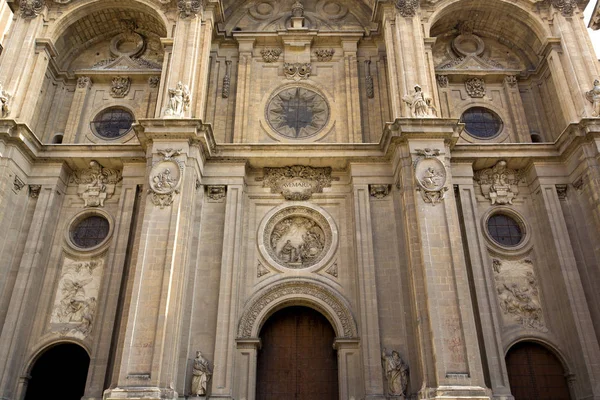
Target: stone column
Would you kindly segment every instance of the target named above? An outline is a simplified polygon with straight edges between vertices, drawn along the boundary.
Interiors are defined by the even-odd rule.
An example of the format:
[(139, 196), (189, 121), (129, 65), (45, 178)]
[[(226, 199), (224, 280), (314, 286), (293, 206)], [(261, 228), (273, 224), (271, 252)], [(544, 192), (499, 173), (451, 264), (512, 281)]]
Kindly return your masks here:
[(83, 112), (88, 106), (90, 89), (92, 85), (92, 81), (90, 77), (84, 76), (80, 76), (78, 79), (77, 84), (71, 105), (62, 143), (75, 143), (77, 140), (77, 134), (82, 131), (81, 127), (82, 123), (81, 119)]
[(360, 381), (354, 378), (361, 375), (360, 368), (360, 341), (353, 339), (336, 339), (333, 347), (337, 350), (339, 393), (340, 399), (360, 399), (363, 388)]
[(242, 244), (242, 227), (244, 190), (242, 182), (227, 186), (227, 192), (225, 216), (225, 228), (224, 232), (218, 307), (214, 363), (214, 373), (212, 383), (211, 399), (216, 398), (232, 399), (233, 380), (239, 378), (232, 375), (235, 344), (237, 316), (235, 300), (238, 286), (238, 270), (240, 266), (240, 260)]
[(419, 364), (410, 368), (422, 377), (422, 386), (418, 397), (423, 399), (468, 397), (478, 399), (489, 399), (489, 391), (485, 387), (467, 273), (455, 200), (453, 196), (446, 193), (453, 184), (450, 166), (450, 147), (444, 143), (457, 136), (456, 120), (426, 119), (397, 121), (393, 129), (397, 129), (393, 134), (404, 138), (404, 143), (395, 148), (394, 168), (401, 175), (397, 180), (402, 191), (402, 200), (409, 234), (407, 247), (409, 251), (411, 285), (413, 289), (414, 309), (417, 325), (415, 334), (418, 346)]
[[(196, 121), (182, 120), (141, 120), (142, 130), (138, 134), (142, 142), (148, 144), (147, 153), (148, 160), (146, 180), (149, 190), (143, 202), (143, 220), (140, 234), (143, 245), (138, 251), (133, 287), (122, 355), (118, 375), (117, 387), (106, 392), (105, 399), (139, 398), (156, 399), (174, 399), (179, 397), (174, 385), (183, 374), (179, 360), (184, 292), (188, 250), (192, 235), (193, 208), (195, 203), (197, 174), (200, 150), (188, 143), (197, 136), (198, 125)], [(177, 139), (168, 139), (169, 135)]]
[(342, 45), (344, 52), (344, 72), (347, 104), (348, 128), (348, 138), (344, 140), (354, 143), (363, 143), (359, 89), (358, 84), (359, 81), (357, 63), (357, 40), (346, 40), (342, 39)]
[(236, 104), (235, 113), (234, 132), (233, 143), (241, 143), (247, 141), (250, 134), (247, 130), (247, 115), (250, 104), (250, 94), (252, 63), (252, 53), (254, 45), (254, 38), (237, 38), (239, 46), (239, 58), (237, 78), (238, 80), (236, 94)]
[(548, 44), (546, 51), (546, 60), (550, 69), (552, 79), (556, 88), (557, 93), (560, 97), (559, 101), (562, 112), (567, 123), (574, 122), (579, 119), (579, 113), (577, 112), (576, 105), (571, 95), (567, 95), (572, 91), (564, 69), (561, 60), (559, 53), (560, 45), (554, 41)]
[(531, 136), (525, 113), (525, 110), (519, 90), (518, 82), (516, 76), (509, 76), (504, 78), (503, 85), (508, 101), (508, 108), (512, 118), (509, 120), (513, 121), (514, 131), (514, 136), (513, 141), (516, 143), (531, 143)]
[(355, 184), (353, 188), (356, 240), (356, 253), (358, 276), (357, 282), (358, 286), (359, 308), (359, 324), (360, 336), (362, 343), (361, 347), (363, 360), (363, 370), (365, 390), (365, 399), (385, 399), (384, 395), (381, 362), (381, 350), (378, 307), (375, 274), (375, 264), (373, 244), (372, 225), (370, 206), (369, 184)]
[(474, 175), (471, 162), (453, 166), (453, 183), (458, 186), (459, 205), (464, 227), (465, 238), (470, 258), (469, 262), (472, 274), (476, 300), (481, 328), (481, 334), (485, 351), (488, 372), (493, 396), (506, 399), (512, 397), (506, 367), (501, 334), (502, 323), (499, 319), (497, 310), (499, 309), (494, 281), (488, 259), (488, 255), (480, 222), (480, 218), (473, 180)]
[(236, 357), (238, 365), (236, 365), (237, 377), (235, 384), (235, 398), (250, 400), (255, 400), (256, 392), (257, 366), (257, 356), (261, 346), (261, 342), (259, 338), (253, 339), (236, 339), (237, 349), (237, 357)]
[(46, 177), (38, 196), (29, 232), (26, 239), (27, 244), (19, 266), (16, 280), (5, 321), (0, 338), (0, 398), (13, 399), (24, 359), (26, 349), (34, 321), (32, 317), (36, 314), (37, 301), (42, 285), (54, 235), (67, 184), (67, 174), (62, 164), (45, 165)]

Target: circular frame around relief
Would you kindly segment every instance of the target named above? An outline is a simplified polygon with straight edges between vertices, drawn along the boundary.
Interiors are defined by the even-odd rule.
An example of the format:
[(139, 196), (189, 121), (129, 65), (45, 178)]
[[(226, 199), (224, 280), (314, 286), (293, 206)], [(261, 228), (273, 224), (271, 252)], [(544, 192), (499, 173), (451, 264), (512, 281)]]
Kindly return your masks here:
[(421, 189), (427, 192), (437, 192), (442, 191), (446, 183), (447, 173), (444, 165), (437, 157), (431, 157), (427, 158), (422, 158), (418, 160), (415, 166), (415, 175), (417, 183)]
[[(312, 205), (301, 205), (296, 206), (282, 205), (269, 212), (260, 224), (258, 232), (258, 246), (261, 254), (269, 264), (291, 270), (318, 270), (331, 261), (336, 251), (338, 243), (338, 231), (332, 217), (319, 207)], [(320, 237), (322, 246), (315, 246), (310, 244), (319, 242), (310, 238)], [(290, 242), (289, 251), (282, 249)]]
[(176, 160), (171, 159), (160, 161), (152, 167), (149, 178), (149, 185), (152, 191), (157, 194), (162, 195), (178, 192), (182, 179), (182, 167)]

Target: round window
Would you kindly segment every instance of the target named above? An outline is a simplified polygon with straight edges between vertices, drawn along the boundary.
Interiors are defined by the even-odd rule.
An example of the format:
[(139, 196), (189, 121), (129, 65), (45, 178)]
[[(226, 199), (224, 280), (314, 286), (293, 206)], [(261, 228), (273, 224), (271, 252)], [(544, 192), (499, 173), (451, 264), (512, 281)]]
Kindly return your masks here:
[(107, 219), (98, 215), (93, 215), (84, 218), (74, 224), (71, 230), (70, 235), (71, 241), (78, 247), (86, 249), (92, 248), (102, 243), (108, 237), (110, 225)]
[(472, 107), (464, 112), (461, 118), (461, 122), (465, 124), (466, 131), (472, 136), (481, 139), (489, 139), (495, 137), (502, 129), (503, 124), (501, 119), (495, 112), (483, 107)]
[(511, 247), (519, 245), (523, 239), (523, 231), (518, 221), (511, 217), (505, 214), (495, 214), (490, 217), (487, 222), (487, 229), (489, 234), (495, 242), (503, 246)]
[(123, 136), (130, 131), (135, 119), (132, 113), (124, 108), (113, 107), (101, 111), (91, 123), (93, 131), (99, 136), (106, 139), (115, 139)]

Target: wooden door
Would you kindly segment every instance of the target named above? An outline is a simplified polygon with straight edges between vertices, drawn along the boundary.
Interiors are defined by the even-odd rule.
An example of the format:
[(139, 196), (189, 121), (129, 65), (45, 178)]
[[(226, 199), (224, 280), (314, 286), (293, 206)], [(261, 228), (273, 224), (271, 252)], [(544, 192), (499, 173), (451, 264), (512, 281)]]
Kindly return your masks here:
[(511, 391), (516, 400), (569, 400), (570, 396), (562, 364), (554, 354), (544, 346), (535, 343), (527, 342), (522, 342), (513, 346), (509, 351), (506, 357), (506, 362), (509, 378)]
[(335, 338), (335, 333), (328, 320), (319, 313), (307, 307), (288, 307), (277, 312), (268, 319), (261, 331), (262, 348), (258, 354), (257, 369), (257, 400), (339, 400), (337, 355), (332, 346)]

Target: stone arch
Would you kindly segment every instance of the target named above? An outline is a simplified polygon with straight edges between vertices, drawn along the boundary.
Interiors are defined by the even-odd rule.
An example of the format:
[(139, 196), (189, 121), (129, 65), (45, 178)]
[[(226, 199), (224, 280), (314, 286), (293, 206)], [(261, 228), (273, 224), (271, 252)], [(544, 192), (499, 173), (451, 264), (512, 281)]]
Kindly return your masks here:
[(79, 346), (86, 351), (91, 360), (91, 352), (87, 345), (82, 341), (75, 338), (62, 338), (60, 339), (53, 339), (45, 340), (38, 344), (30, 353), (27, 360), (24, 364), (24, 370), (22, 375), (27, 376), (30, 372), (33, 367), (42, 354), (52, 347), (63, 344), (74, 344)]
[(238, 339), (246, 339), (258, 337), (261, 327), (271, 314), (287, 306), (300, 305), (312, 308), (320, 312), (330, 321), (338, 338), (344, 338), (348, 339), (357, 337), (357, 327), (349, 306), (343, 296), (335, 290), (317, 281), (310, 279), (294, 279), (280, 282), (265, 288), (257, 293), (247, 302), (238, 327)]
[(506, 357), (511, 348), (517, 344), (527, 342), (537, 344), (547, 348), (549, 350), (556, 356), (561, 363), (565, 371), (565, 374), (571, 374), (573, 370), (571, 367), (572, 363), (568, 356), (563, 352), (560, 349), (548, 335), (541, 333), (539, 335), (523, 334), (513, 336), (510, 341), (505, 341), (506, 345), (504, 347), (504, 357)]

